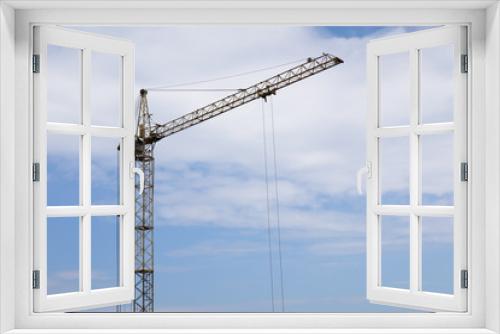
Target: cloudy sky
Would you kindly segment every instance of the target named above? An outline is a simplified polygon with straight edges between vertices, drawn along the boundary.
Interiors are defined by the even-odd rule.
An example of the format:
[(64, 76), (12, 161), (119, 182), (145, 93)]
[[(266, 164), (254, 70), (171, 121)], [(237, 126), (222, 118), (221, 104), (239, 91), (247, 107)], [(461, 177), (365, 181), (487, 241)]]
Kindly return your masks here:
[[(298, 61), (327, 52), (344, 59), (344, 64), (284, 89), (267, 103), (256, 101), (166, 139), (156, 145), (155, 260), (155, 311), (225, 312), (267, 312), (284, 310), (290, 312), (383, 312), (404, 310), (368, 303), (365, 296), (365, 197), (355, 193), (356, 172), (365, 162), (366, 82), (366, 43), (373, 39), (418, 29), (405, 27), (341, 27), (211, 26), (201, 27), (179, 26), (156, 28), (132, 28), (88, 27), (79, 29), (132, 40), (136, 48), (136, 90), (215, 78), (283, 64), (287, 65), (235, 78), (179, 87), (229, 89), (244, 88), (290, 67)], [(49, 287), (53, 293), (78, 289), (77, 221), (52, 219), (49, 223), (49, 240), (59, 240), (49, 251)], [(78, 139), (51, 135), (49, 139), (49, 205), (75, 204), (78, 199)], [(71, 51), (53, 48), (51, 78), (54, 92), (49, 91), (49, 121), (78, 122), (78, 56)], [(451, 265), (450, 222), (443, 218), (438, 228), (429, 228), (429, 245), (424, 247), (424, 286), (433, 291), (449, 292)], [(386, 218), (382, 224), (397, 224), (383, 234), (383, 282), (389, 286), (404, 287), (408, 285), (408, 222), (403, 218)], [(113, 58), (98, 55), (94, 61), (93, 121), (97, 124), (116, 125), (116, 62)], [(96, 139), (93, 143), (93, 202), (98, 205), (116, 203), (116, 140)], [(151, 90), (148, 96), (154, 122), (163, 123), (224, 96), (228, 92), (162, 92)], [(114, 220), (109, 217), (94, 222), (95, 248), (93, 287), (112, 286), (116, 275)], [(399, 143), (388, 145), (387, 166), (395, 166), (385, 178), (383, 198), (398, 204), (407, 201), (407, 160), (404, 138)], [(452, 198), (446, 169), (434, 163), (430, 169), (424, 196), (431, 203), (446, 203)], [(430, 82), (442, 82), (448, 68), (437, 53), (437, 65), (426, 70)], [(444, 148), (428, 154), (448, 152), (449, 138), (431, 139), (428, 145)], [(388, 66), (389, 75), (405, 73), (405, 62), (397, 59)], [(274, 152), (276, 156), (280, 212), (278, 225), (273, 162)], [(404, 100), (404, 88), (395, 90), (387, 99)], [(266, 159), (269, 169), (269, 216), (265, 170)], [(434, 114), (446, 116), (450, 108), (440, 107)], [(275, 152), (272, 146), (273, 133), (270, 123), (274, 115)], [(431, 105), (446, 105), (447, 97), (442, 101), (432, 101)], [(264, 134), (267, 141), (267, 156), (264, 149)], [(396, 81), (392, 87), (402, 87)]]

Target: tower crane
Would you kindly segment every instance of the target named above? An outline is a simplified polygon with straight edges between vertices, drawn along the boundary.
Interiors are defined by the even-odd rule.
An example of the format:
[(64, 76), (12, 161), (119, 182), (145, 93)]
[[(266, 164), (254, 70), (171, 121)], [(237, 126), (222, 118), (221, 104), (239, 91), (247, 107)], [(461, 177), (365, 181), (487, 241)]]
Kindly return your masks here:
[(342, 59), (327, 53), (323, 54), (314, 58), (308, 58), (305, 62), (249, 87), (238, 91), (223, 98), (163, 124), (151, 124), (151, 116), (148, 105), (146, 89), (141, 89), (138, 109), (136, 138), (135, 143), (135, 155), (136, 167), (142, 170), (144, 174), (144, 182), (142, 195), (136, 183), (135, 212), (135, 298), (133, 305), (133, 312), (154, 312), (154, 173), (155, 166), (154, 149), (157, 142), (167, 137), (260, 98), (264, 99), (281, 89), (343, 63)]

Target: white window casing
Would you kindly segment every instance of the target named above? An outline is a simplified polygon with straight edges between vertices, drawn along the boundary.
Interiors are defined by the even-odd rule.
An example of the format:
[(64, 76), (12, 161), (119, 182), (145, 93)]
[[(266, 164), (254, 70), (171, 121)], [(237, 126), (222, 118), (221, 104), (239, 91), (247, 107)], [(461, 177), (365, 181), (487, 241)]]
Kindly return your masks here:
[[(498, 198), (497, 180), (498, 154), (498, 119), (496, 115), (500, 85), (498, 78), (500, 27), (499, 11), (493, 1), (407, 1), (403, 2), (367, 1), (298, 2), (224, 3), (213, 1), (206, 2), (203, 9), (194, 3), (189, 3), (190, 8), (179, 8), (180, 3), (148, 1), (144, 2), (129, 1), (126, 9), (123, 2), (105, 1), (98, 2), (82, 1), (64, 4), (52, 1), (14, 1), (3, 2), (0, 11), (14, 14), (11, 8), (16, 8), (16, 22), (0, 22), (0, 70), (3, 79), (0, 86), (3, 119), (15, 119), (15, 128), (2, 123), (0, 143), (2, 149), (11, 144), (11, 138), (16, 138), (16, 150), (0, 150), (2, 161), (0, 172), (4, 181), (6, 176), (16, 178), (15, 197), (15, 208), (7, 205), (6, 197), (0, 198), (0, 211), (4, 217), (15, 215), (15, 225), (2, 220), (0, 263), (4, 271), (0, 277), (0, 323), (3, 329), (15, 329), (15, 333), (55, 332), (75, 332), (83, 330), (94, 333), (110, 333), (123, 328), (131, 333), (158, 332), (172, 333), (181, 328), (196, 332), (249, 332), (262, 333), (279, 332), (310, 333), (347, 333), (494, 333), (499, 329), (498, 288), (498, 230), (497, 226), (498, 208), (490, 204)], [(419, 314), (216, 314), (116, 314), (34, 313), (31, 284), (32, 256), (32, 196), (31, 166), (33, 154), (31, 150), (32, 116), (31, 34), (33, 25), (82, 24), (96, 25), (197, 24), (201, 23), (220, 24), (236, 23), (245, 24), (385, 25), (420, 25), (465, 24), (470, 28), (470, 51), (468, 134), (470, 176), (468, 213), (470, 232), (467, 236), (470, 277), (466, 312)], [(3, 162), (10, 159), (15, 162), (16, 173)], [(16, 56), (15, 77), (9, 60)], [(489, 168), (488, 181), (485, 185), (485, 165)], [(15, 293), (9, 278), (15, 274)], [(486, 213), (489, 218), (485, 223), (485, 202), (490, 203)], [(15, 258), (10, 250), (16, 246)], [(485, 279), (485, 262), (488, 275)], [(13, 99), (15, 86), (15, 109)], [(485, 89), (489, 97), (485, 99)], [(485, 146), (489, 153), (485, 156)]]

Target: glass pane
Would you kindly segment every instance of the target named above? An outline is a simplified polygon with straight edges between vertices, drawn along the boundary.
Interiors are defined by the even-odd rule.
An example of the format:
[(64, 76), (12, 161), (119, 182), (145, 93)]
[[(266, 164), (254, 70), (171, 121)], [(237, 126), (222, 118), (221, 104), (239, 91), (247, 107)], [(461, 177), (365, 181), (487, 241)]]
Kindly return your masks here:
[(120, 169), (120, 153), (119, 148), (121, 139), (117, 138), (112, 138), (92, 137), (92, 204), (97, 205), (106, 205), (119, 204), (120, 202), (119, 178), (120, 174), (119, 167)]
[(112, 126), (121, 127), (122, 91), (122, 57), (118, 55), (108, 54), (93, 52), (92, 57), (91, 99), (91, 117), (93, 125)]
[(421, 152), (421, 168), (422, 178), (421, 182), (422, 190), (422, 204), (427, 205), (453, 205), (454, 201), (453, 192), (453, 180), (454, 176), (453, 159), (453, 133), (443, 134), (420, 136)]
[(388, 126), (409, 125), (410, 113), (410, 87), (409, 64), (409, 52), (379, 56), (379, 118), (380, 126)]
[(426, 291), (453, 294), (453, 218), (449, 217), (421, 217), (422, 248), (422, 290)]
[(92, 289), (115, 287), (119, 286), (119, 246), (120, 248), (119, 237), (120, 233), (119, 228), (120, 227), (119, 216), (106, 216), (104, 217), (92, 217), (92, 224), (91, 228), (92, 232), (92, 265), (91, 274), (92, 278), (91, 285)]
[(80, 205), (79, 183), (80, 155), (80, 136), (47, 133), (47, 206), (74, 205)]
[(455, 65), (453, 55), (454, 51), (452, 45), (446, 45), (437, 47), (422, 49), (420, 51), (420, 87), (421, 123), (448, 122), (453, 121), (454, 75), (453, 70)]
[(80, 221), (79, 217), (47, 218), (47, 284), (48, 294), (53, 294), (79, 291), (79, 239)]
[(389, 216), (384, 216), (380, 218), (381, 240), (381, 285), (387, 287), (409, 289), (410, 282), (409, 278), (410, 266), (410, 228), (409, 217)]
[(52, 122), (73, 123), (81, 123), (81, 50), (52, 45), (48, 45), (47, 52), (47, 119)]
[(409, 204), (409, 141), (408, 137), (397, 137), (393, 138), (379, 138), (379, 171), (380, 203), (383, 204), (401, 204), (399, 205)]

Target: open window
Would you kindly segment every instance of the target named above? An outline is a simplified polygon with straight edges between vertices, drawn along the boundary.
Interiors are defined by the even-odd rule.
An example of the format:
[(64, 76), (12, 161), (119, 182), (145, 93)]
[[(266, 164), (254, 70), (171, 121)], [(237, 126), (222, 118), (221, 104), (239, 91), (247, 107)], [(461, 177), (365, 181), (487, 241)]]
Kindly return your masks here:
[[(367, 132), (367, 147), (369, 175), (367, 185), (367, 294), (369, 300), (375, 303), (438, 311), (466, 311), (467, 291), (467, 204), (467, 152), (466, 129), (467, 101), (467, 64), (466, 27), (446, 27), (448, 26), (371, 41), (368, 45), (367, 61), (369, 96), (369, 111)], [(440, 256), (431, 251), (434, 240), (448, 238), (448, 250), (443, 250), (445, 259), (436, 269), (428, 266), (429, 257)], [(438, 287), (426, 283), (426, 275), (429, 270), (440, 270), (446, 266), (450, 267), (448, 273), (448, 283)], [(439, 68), (440, 77), (433, 76), (431, 68)]]
[[(134, 273), (146, 273), (153, 278), (153, 269), (140, 267), (141, 255), (134, 256), (134, 213), (141, 217), (140, 211), (134, 212), (134, 148), (133, 75), (133, 43), (114, 38), (53, 27), (36, 27), (33, 65), (34, 91), (35, 164), (34, 281), (35, 311), (103, 310), (104, 306), (123, 305), (118, 308), (107, 308), (103, 312), (126, 311), (134, 296)], [(368, 124), (368, 159), (371, 170), (368, 185), (367, 298), (374, 303), (435, 311), (466, 311), (467, 246), (466, 237), (467, 146), (466, 135), (467, 73), (466, 29), (459, 27), (414, 27), (422, 31), (371, 41), (368, 45), (368, 79), (371, 111)], [(345, 218), (334, 216), (337, 198), (326, 192), (328, 196), (322, 217), (318, 216), (319, 209), (306, 207), (290, 212), (288, 218), (302, 214), (309, 221), (325, 221), (324, 225), (292, 224), (288, 233), (298, 227), (322, 232), (300, 241), (288, 234), (288, 245), (311, 243), (309, 256), (301, 259), (305, 264), (323, 256), (329, 260), (335, 258), (364, 264), (364, 212), (350, 211), (343, 225), (351, 224), (347, 234), (331, 233), (336, 239), (324, 234)], [(194, 248), (187, 241), (163, 243), (172, 247), (163, 259), (185, 265), (187, 255), (199, 262), (206, 249), (215, 249), (214, 253), (261, 253), (265, 248), (272, 255), (271, 232), (267, 237), (269, 246), (262, 248), (258, 237), (249, 238), (251, 247), (237, 245), (227, 251), (220, 241), (210, 243), (196, 237), (206, 234), (194, 229)], [(189, 267), (162, 267), (164, 285), (189, 288), (186, 278), (193, 274)], [(179, 215), (174, 226), (196, 226), (200, 210), (190, 202), (187, 216)], [(281, 264), (274, 265), (269, 255), (270, 301), (274, 312), (274, 269), (281, 274)], [(366, 304), (364, 279), (356, 286), (361, 302)], [(84, 31), (114, 34), (105, 28), (79, 27)], [(175, 199), (181, 199), (178, 191), (182, 174), (176, 173)], [(135, 301), (141, 296), (141, 280), (136, 277)], [(170, 295), (167, 310), (180, 310)], [(284, 288), (280, 281), (281, 306), (285, 310)], [(148, 247), (135, 234), (136, 245), (144, 250)], [(374, 310), (393, 311), (398, 309), (369, 305)], [(281, 236), (275, 239), (281, 263)], [(331, 123), (317, 118), (325, 127), (331, 133)], [(328, 278), (328, 271), (318, 266), (318, 273)], [(362, 54), (368, 38), (362, 44), (356, 43)], [(137, 62), (139, 74), (147, 62)], [(325, 169), (332, 170), (334, 164), (326, 160)], [(218, 220), (215, 216), (200, 223), (206, 224)], [(262, 284), (259, 290), (267, 299), (266, 288)], [(211, 196), (194, 188), (204, 199)], [(320, 127), (312, 123), (308, 126), (319, 132)], [(217, 188), (209, 181), (207, 191)], [(353, 58), (351, 67), (361, 68)], [(145, 227), (142, 223), (135, 227), (140, 232)], [(303, 153), (310, 153), (312, 145), (308, 145)], [(171, 212), (175, 202), (167, 201)], [(214, 266), (207, 266), (207, 274), (214, 270)], [(287, 111), (287, 119), (293, 119), (291, 111)], [(359, 149), (360, 160), (364, 159), (364, 152)], [(346, 255), (344, 245), (352, 245)], [(256, 137), (249, 136), (249, 142), (253, 144)], [(266, 124), (257, 112), (256, 119)], [(287, 175), (296, 175), (292, 168)], [(183, 166), (190, 168), (189, 159)], [(331, 154), (331, 144), (325, 151)], [(180, 229), (179, 235), (189, 233)], [(315, 191), (323, 195), (319, 186)]]
[[(34, 240), (35, 244), (33, 275), (35, 311), (64, 311), (127, 303), (134, 299), (134, 174), (133, 45), (127, 41), (53, 27), (35, 27), (33, 68), (34, 76), (34, 182)], [(105, 245), (99, 254), (93, 254), (92, 249), (99, 243)], [(66, 258), (64, 269), (55, 258)], [(64, 193), (57, 191), (63, 185)], [(108, 193), (107, 197), (99, 197), (103, 193)], [(113, 75), (102, 76), (107, 71)], [(65, 280), (57, 280), (63, 275)]]

